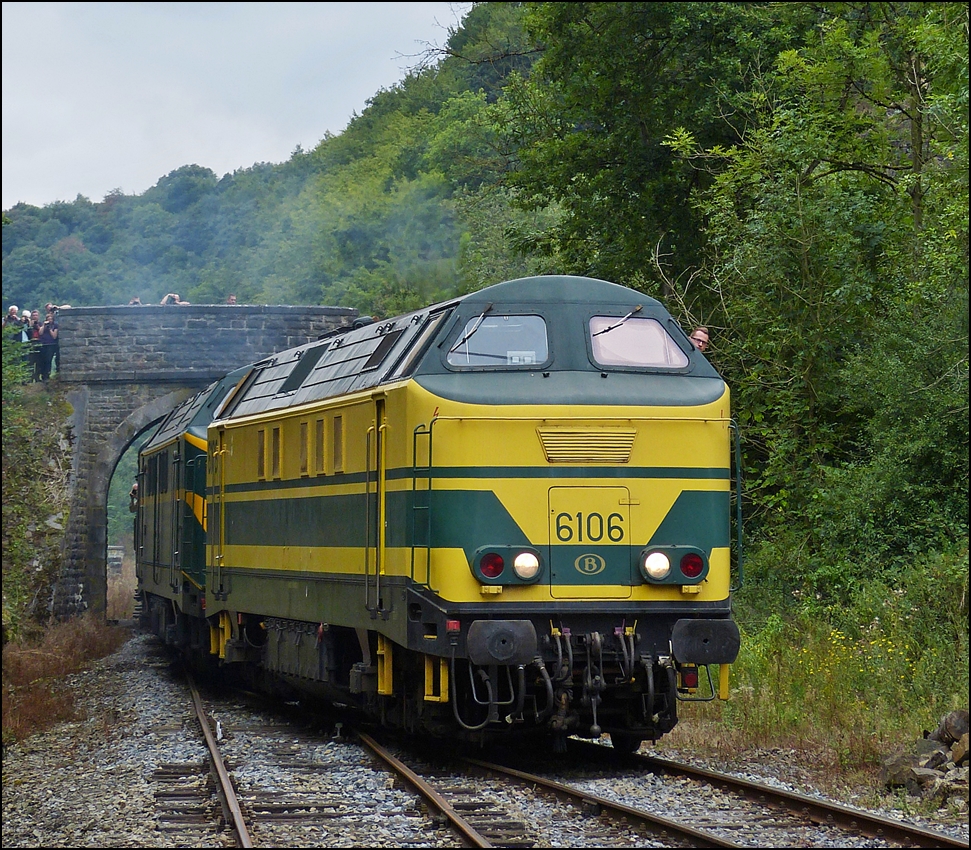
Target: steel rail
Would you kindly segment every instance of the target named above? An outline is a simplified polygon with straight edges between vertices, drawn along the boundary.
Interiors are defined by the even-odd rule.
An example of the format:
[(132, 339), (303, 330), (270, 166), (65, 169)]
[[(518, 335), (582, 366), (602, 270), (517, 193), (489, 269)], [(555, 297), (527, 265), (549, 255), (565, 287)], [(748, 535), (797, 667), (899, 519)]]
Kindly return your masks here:
[(782, 809), (821, 825), (837, 826), (861, 835), (900, 843), (906, 846), (932, 848), (968, 847), (967, 842), (930, 829), (907, 824), (835, 802), (739, 778), (656, 756), (611, 752), (609, 748), (593, 743), (571, 740), (568, 745), (573, 749), (597, 755), (602, 759), (621, 760), (641, 765), (649, 769), (661, 770), (701, 780), (746, 797), (756, 802)]
[(356, 735), (374, 754), (388, 765), (397, 774), (404, 778), (430, 804), (445, 816), (462, 838), (471, 847), (490, 848), (494, 846), (462, 817), (440, 793), (421, 777), (386, 750), (372, 738), (359, 730)]
[(818, 824), (836, 825), (871, 838), (878, 838), (901, 843), (905, 846), (931, 848), (968, 847), (968, 843), (939, 832), (914, 825), (910, 825), (838, 803), (686, 765), (658, 757), (634, 754), (637, 761), (684, 775), (694, 776), (716, 785), (738, 792), (758, 802), (776, 806), (807, 818)]
[(646, 811), (627, 806), (592, 793), (587, 792), (538, 776), (511, 768), (471, 758), (460, 758), (461, 763), (473, 765), (481, 770), (512, 778), (520, 782), (544, 788), (562, 800), (588, 806), (594, 806), (618, 818), (626, 818), (646, 825), (655, 833), (660, 832), (690, 841), (694, 847), (715, 848), (737, 848), (743, 846), (713, 834)]
[(200, 695), (190, 674), (186, 671), (187, 678), (196, 714), (201, 726), (211, 758), (223, 800), (230, 815), (233, 829), (240, 847), (249, 848), (253, 846), (235, 791), (214, 737), (210, 728)]

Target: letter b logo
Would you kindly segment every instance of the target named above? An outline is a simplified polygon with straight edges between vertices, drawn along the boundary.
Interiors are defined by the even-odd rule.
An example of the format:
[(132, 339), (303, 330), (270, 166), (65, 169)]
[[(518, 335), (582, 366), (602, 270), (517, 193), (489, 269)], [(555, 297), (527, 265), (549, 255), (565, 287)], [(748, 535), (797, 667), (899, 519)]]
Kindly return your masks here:
[(575, 569), (582, 574), (589, 576), (596, 575), (602, 572), (606, 568), (606, 563), (604, 559), (598, 555), (594, 554), (583, 554), (576, 559), (574, 563)]

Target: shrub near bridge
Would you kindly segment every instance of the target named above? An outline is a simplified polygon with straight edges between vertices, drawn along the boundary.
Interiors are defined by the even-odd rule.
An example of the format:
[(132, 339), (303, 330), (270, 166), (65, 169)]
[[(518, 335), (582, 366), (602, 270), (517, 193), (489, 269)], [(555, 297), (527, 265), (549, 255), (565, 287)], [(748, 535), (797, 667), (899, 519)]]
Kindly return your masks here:
[(54, 379), (46, 383), (27, 383), (27, 371), (22, 359), (20, 346), (5, 332), (3, 340), (2, 431), (2, 559), (4, 639), (15, 638), (29, 622), (47, 619), (55, 580), (60, 564), (60, 548), (67, 515), (67, 483), (71, 467), (70, 450), (63, 427), (70, 410)]
[(88, 614), (60, 623), (49, 623), (43, 631), (30, 636), (25, 635), (4, 645), (2, 663), (2, 738), (4, 746), (50, 727), (59, 722), (76, 719), (77, 713), (72, 690), (67, 685), (65, 677), (86, 668), (94, 660), (109, 654), (122, 645), (130, 636), (130, 630), (107, 624), (95, 615)]

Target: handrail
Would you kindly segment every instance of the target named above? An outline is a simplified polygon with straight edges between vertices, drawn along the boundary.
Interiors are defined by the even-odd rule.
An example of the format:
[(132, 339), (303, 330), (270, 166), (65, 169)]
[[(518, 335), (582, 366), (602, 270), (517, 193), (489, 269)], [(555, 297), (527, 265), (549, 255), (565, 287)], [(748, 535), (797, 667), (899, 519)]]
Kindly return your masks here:
[[(413, 431), (412, 478), (411, 580), (421, 584), (432, 592), (430, 572), (431, 530), (432, 453), (431, 428), (421, 422)], [(416, 578), (416, 548), (425, 548), (425, 580), (419, 582)], [(419, 437), (428, 437), (428, 466), (418, 466), (418, 447)], [(424, 546), (419, 545), (418, 511), (425, 511), (425, 523)], [(418, 491), (418, 479), (421, 472), (426, 473), (427, 491)], [(419, 505), (419, 492), (427, 493), (427, 505)]]
[[(375, 615), (377, 608), (377, 596), (375, 596), (375, 604), (372, 608), (370, 594), (370, 559), (371, 541), (370, 480), (371, 466), (370, 468), (372, 434), (376, 436), (376, 426), (373, 425), (366, 430), (364, 497), (365, 518), (364, 565), (365, 609)], [(377, 574), (377, 560), (375, 566), (375, 574)]]
[(730, 585), (729, 592), (735, 592), (741, 588), (744, 580), (743, 559), (742, 497), (742, 470), (741, 451), (740, 430), (737, 423), (733, 417), (729, 426), (734, 433), (735, 462), (736, 476), (736, 527), (737, 549), (737, 570), (738, 582), (735, 586)]
[(380, 585), (380, 577), (385, 574), (386, 566), (386, 457), (387, 440), (385, 436), (388, 426), (386, 422), (382, 422), (377, 429), (377, 454), (376, 487), (378, 530), (378, 548), (376, 566), (376, 605), (381, 608)]

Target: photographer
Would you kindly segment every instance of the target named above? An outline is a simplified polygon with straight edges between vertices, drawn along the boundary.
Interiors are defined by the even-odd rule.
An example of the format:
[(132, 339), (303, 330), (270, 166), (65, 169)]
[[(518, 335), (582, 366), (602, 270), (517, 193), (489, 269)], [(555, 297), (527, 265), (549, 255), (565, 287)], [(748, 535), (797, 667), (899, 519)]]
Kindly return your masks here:
[(58, 327), (55, 310), (50, 310), (47, 314), (38, 336), (40, 346), (38, 356), (38, 370), (41, 381), (45, 382), (50, 378), (52, 363), (56, 353), (58, 334)]
[[(54, 365), (54, 372), (60, 373), (60, 358), (59, 339), (55, 339), (52, 361)], [(49, 302), (45, 307), (46, 313), (52, 313), (56, 320), (57, 314), (60, 309), (71, 309), (71, 304), (57, 305)]]
[(39, 339), (42, 326), (37, 309), (30, 311), (23, 329), (23, 341), (26, 353), (26, 361), (31, 371), (31, 381), (35, 382), (40, 380), (40, 344)]
[(10, 305), (3, 321), (3, 330), (13, 329), (17, 331), (21, 331), (24, 325), (21, 319), (17, 305)]

